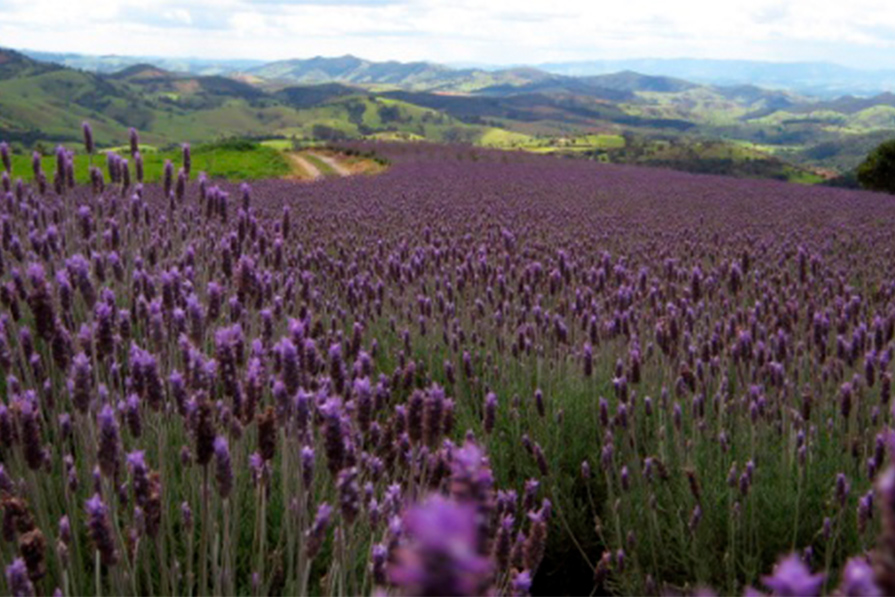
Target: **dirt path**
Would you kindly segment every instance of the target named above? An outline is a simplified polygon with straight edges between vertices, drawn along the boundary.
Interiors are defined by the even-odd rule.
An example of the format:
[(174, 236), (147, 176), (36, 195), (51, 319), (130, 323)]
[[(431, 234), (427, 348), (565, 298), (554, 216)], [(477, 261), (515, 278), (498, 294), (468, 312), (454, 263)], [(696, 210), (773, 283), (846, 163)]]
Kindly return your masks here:
[(308, 180), (315, 180), (324, 176), (317, 167), (308, 160), (299, 154), (293, 153), (287, 153), (288, 157), (299, 170), (305, 174)]
[(352, 173), (342, 165), (338, 160), (326, 155), (315, 153), (310, 154), (328, 165), (341, 177), (349, 176)]

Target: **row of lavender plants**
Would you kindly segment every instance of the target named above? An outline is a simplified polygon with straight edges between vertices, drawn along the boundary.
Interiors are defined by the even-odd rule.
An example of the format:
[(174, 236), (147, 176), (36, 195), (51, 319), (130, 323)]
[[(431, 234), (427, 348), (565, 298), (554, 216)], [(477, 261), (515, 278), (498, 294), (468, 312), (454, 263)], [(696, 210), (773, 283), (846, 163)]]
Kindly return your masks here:
[[(5, 593), (86, 594), (459, 594), (551, 592), (668, 593), (708, 586), (736, 594), (751, 586), (780, 594), (893, 592), (895, 586), (895, 476), (888, 463), (895, 282), (890, 236), (895, 203), (876, 195), (623, 168), (446, 146), (377, 145), (394, 166), (381, 176), (301, 184), (273, 180), (238, 186), (191, 175), (188, 145), (178, 172), (168, 163), (162, 185), (143, 185), (136, 132), (131, 131), (131, 154), (96, 157), (88, 186), (74, 186), (72, 153), (59, 147), (55, 173), (43, 173), (36, 159), (33, 187), (17, 182), (4, 145), (0, 205), (0, 390), (0, 497)], [(84, 150), (95, 153), (88, 125)]]

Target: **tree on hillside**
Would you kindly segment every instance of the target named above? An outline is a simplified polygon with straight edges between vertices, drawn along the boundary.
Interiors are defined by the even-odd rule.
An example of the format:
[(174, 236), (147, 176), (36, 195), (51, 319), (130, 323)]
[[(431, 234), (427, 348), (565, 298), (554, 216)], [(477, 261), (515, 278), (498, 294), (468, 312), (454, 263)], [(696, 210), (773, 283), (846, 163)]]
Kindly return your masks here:
[(895, 194), (895, 139), (884, 142), (872, 151), (858, 167), (857, 174), (858, 181), (863, 188)]

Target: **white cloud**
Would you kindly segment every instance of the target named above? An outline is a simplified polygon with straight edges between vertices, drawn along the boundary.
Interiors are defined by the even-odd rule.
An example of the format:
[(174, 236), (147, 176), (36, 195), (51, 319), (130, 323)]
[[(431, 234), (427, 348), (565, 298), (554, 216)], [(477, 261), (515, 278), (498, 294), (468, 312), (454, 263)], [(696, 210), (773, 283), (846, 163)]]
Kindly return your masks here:
[(352, 53), (375, 59), (425, 59), (442, 62), (537, 63), (546, 61), (655, 56), (666, 57), (682, 56), (784, 60), (825, 60), (895, 67), (895, 12), (886, 0), (856, 0), (828, 2), (821, 0), (676, 0), (525, 2), (518, 0), (270, 0), (259, 2), (244, 0), (158, 0), (147, 10), (144, 0), (6, 0), (0, 30), (0, 44), (14, 47), (101, 54), (188, 55), (206, 57), (239, 57), (267, 59)]
[(189, 25), (192, 24), (192, 19), (190, 13), (186, 9), (176, 8), (178, 9), (166, 10), (162, 12), (163, 17), (173, 22), (185, 25)]

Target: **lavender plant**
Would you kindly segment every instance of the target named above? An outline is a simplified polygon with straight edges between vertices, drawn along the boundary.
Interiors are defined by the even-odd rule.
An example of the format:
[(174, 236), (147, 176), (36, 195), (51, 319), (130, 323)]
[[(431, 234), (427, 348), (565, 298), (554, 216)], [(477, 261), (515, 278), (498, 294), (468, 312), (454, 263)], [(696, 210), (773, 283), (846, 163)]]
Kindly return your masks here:
[(895, 202), (872, 194), (625, 168), (452, 146), (376, 145), (393, 166), (376, 178), (348, 178), (307, 185), (276, 179), (239, 187), (191, 174), (188, 145), (179, 175), (168, 162), (162, 184), (143, 184), (138, 138), (130, 133), (132, 161), (111, 157), (86, 186), (74, 187), (69, 154), (57, 153), (57, 185), (9, 184), (0, 201), (0, 508), (3, 512), (0, 590), (13, 594), (356, 594), (692, 593), (701, 586), (736, 595), (751, 586), (780, 594), (886, 594), (895, 590), (895, 522), (890, 444), (892, 355), (895, 338), (895, 278), (889, 246)]

